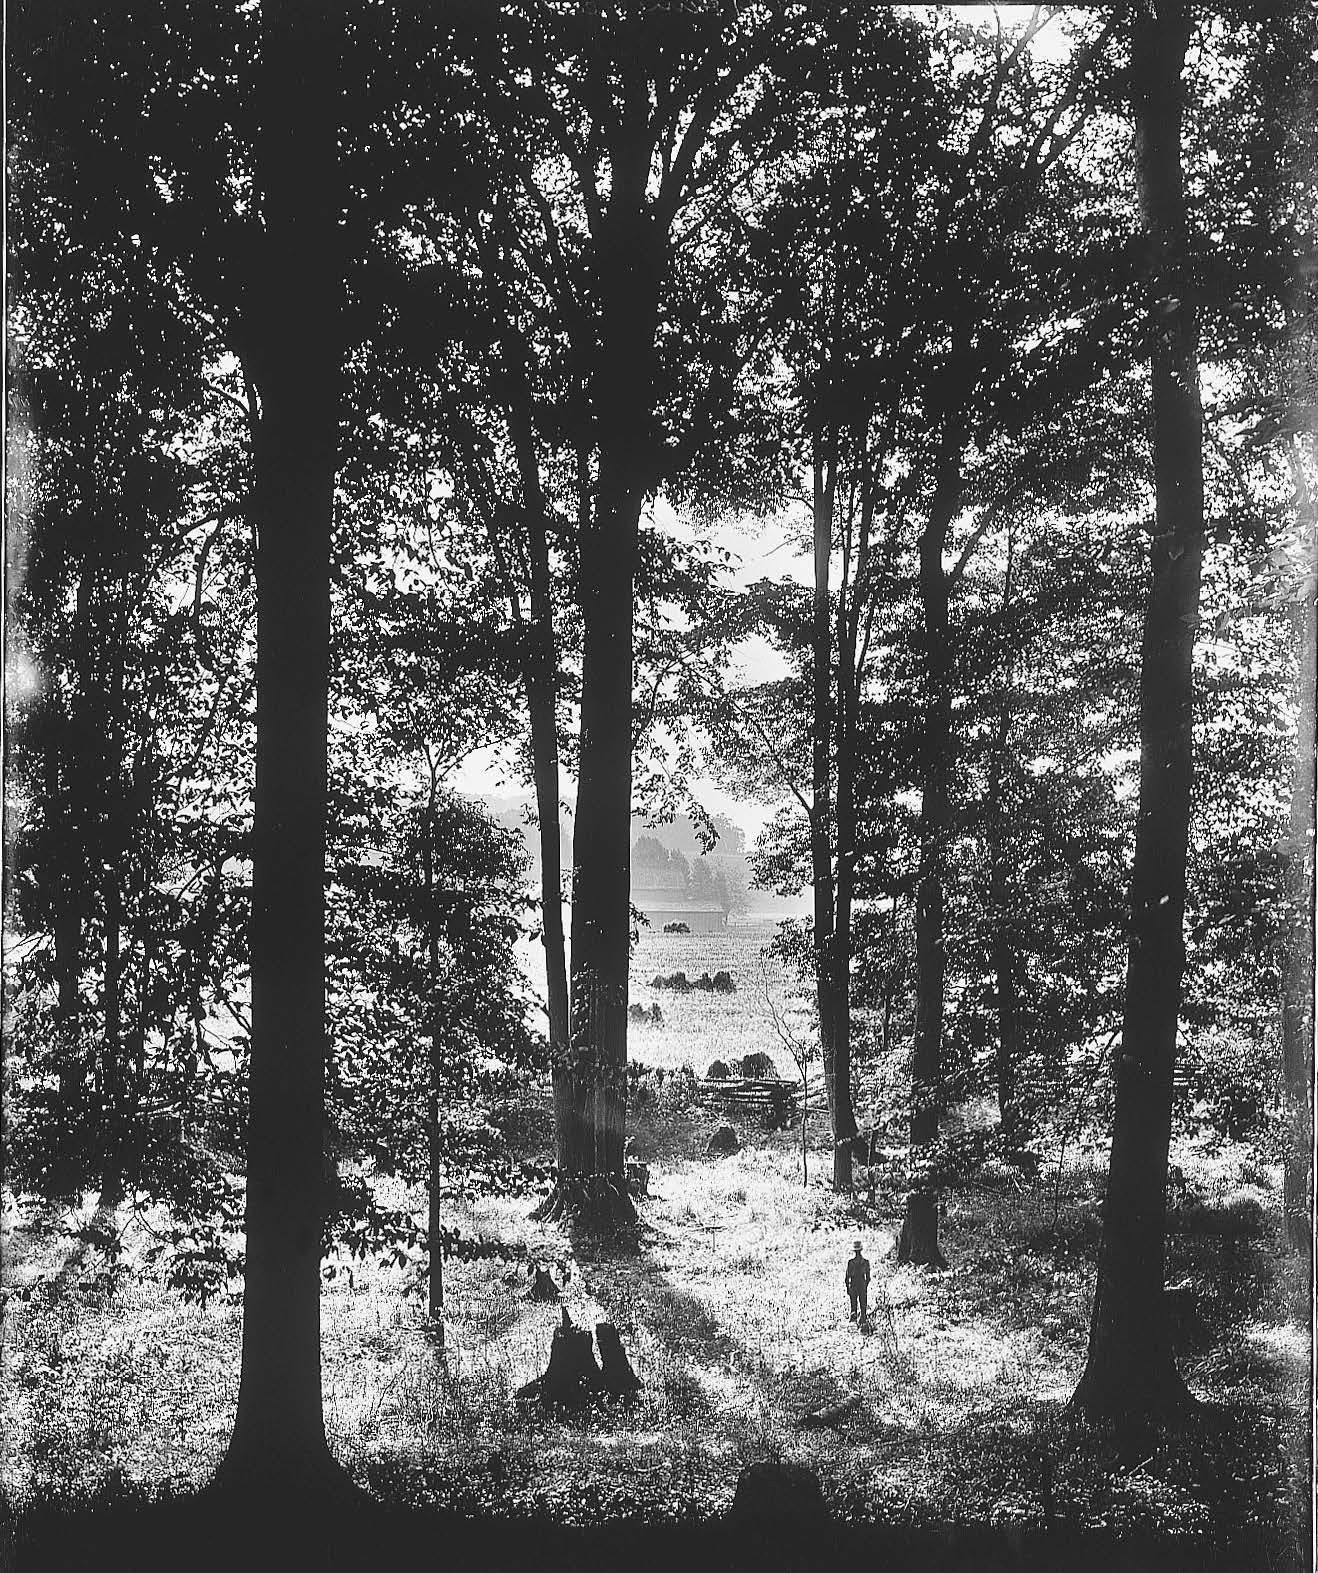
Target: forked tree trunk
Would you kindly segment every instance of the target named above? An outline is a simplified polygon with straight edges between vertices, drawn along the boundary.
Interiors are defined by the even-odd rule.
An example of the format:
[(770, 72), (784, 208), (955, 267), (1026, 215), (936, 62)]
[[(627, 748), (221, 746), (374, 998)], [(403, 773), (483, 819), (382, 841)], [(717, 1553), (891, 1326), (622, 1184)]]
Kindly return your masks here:
[(323, 1426), (320, 1366), (320, 1288), (325, 1020), (324, 894), (331, 525), (337, 449), (337, 403), (341, 348), (336, 158), (338, 69), (342, 22), (337, 4), (263, 0), (259, 177), (266, 238), (245, 348), (260, 394), (260, 417), (255, 430), (253, 512), (257, 535), (257, 717), (251, 937), (252, 1015), (243, 1340), (237, 1417), (219, 1481), (283, 1489), (320, 1484), (333, 1473)]
[(1185, 4), (1162, 3), (1137, 12), (1132, 43), (1137, 178), (1143, 222), (1151, 242), (1152, 444), (1157, 513), (1150, 548), (1151, 581), (1143, 629), (1140, 694), (1140, 793), (1131, 887), (1131, 932), (1102, 1240), (1086, 1365), (1071, 1403), (1079, 1411), (1126, 1426), (1177, 1411), (1190, 1399), (1174, 1363), (1164, 1300), (1165, 1202), (1180, 998), (1185, 959), (1183, 928), (1192, 773), (1193, 651), (1197, 625), (1203, 540), (1202, 426), (1193, 295), (1185, 270), (1187, 234), (1181, 164), (1182, 68), (1191, 25)]
[(911, 1185), (898, 1244), (898, 1261), (915, 1265), (946, 1266), (938, 1236), (938, 1186), (930, 1172), (942, 1111), (942, 1041), (945, 989), (944, 912), (945, 866), (950, 818), (951, 675), (948, 582), (942, 559), (960, 495), (960, 439), (950, 418), (940, 447), (940, 469), (928, 519), (919, 544), (919, 582), (926, 646), (925, 714), (921, 752), (922, 793), (915, 929), (916, 949), (916, 996), (910, 1124)]
[(1318, 665), (1318, 574), (1312, 557), (1318, 548), (1318, 523), (1300, 454), (1292, 449), (1290, 456), (1299, 518), (1307, 546), (1308, 563), (1297, 610), (1298, 702), (1297, 743), (1292, 785), (1289, 848), (1286, 870), (1286, 920), (1284, 942), (1281, 1031), (1283, 1080), (1286, 1108), (1284, 1207), (1287, 1237), (1292, 1249), (1312, 1254), (1313, 1043), (1314, 1038), (1315, 762), (1315, 670)]

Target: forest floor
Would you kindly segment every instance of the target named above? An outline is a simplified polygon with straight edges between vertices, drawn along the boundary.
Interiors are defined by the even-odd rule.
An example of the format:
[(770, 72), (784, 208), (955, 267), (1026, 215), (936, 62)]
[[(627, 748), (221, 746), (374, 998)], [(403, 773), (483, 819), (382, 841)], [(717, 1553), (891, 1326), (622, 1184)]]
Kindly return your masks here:
[[(1278, 1566), (1297, 1566), (1308, 1484), (1309, 1343), (1305, 1277), (1279, 1240), (1280, 1172), (1247, 1145), (1183, 1139), (1174, 1155), (1186, 1182), (1170, 1215), (1168, 1282), (1181, 1284), (1176, 1342), (1180, 1367), (1204, 1408), (1183, 1435), (1151, 1436), (1137, 1458), (1063, 1411), (1083, 1364), (1099, 1231), (1102, 1167), (1090, 1153), (1028, 1184), (1010, 1171), (987, 1173), (948, 1196), (943, 1229), (948, 1271), (899, 1269), (892, 1258), (902, 1199), (881, 1185), (873, 1205), (830, 1192), (823, 1120), (811, 1123), (808, 1184), (802, 1184), (799, 1132), (742, 1130), (743, 1150), (722, 1160), (703, 1155), (712, 1113), (657, 1111), (638, 1122), (636, 1147), (652, 1168), (640, 1254), (603, 1260), (575, 1254), (563, 1233), (530, 1224), (527, 1200), (485, 1200), (451, 1210), (462, 1229), (521, 1245), (562, 1283), (561, 1306), (529, 1301), (527, 1271), (495, 1261), (446, 1264), (446, 1359), (439, 1359), (410, 1269), (336, 1262), (323, 1297), (324, 1406), (331, 1445), (354, 1479), (384, 1501), (586, 1524), (623, 1516), (687, 1522), (727, 1509), (743, 1464), (770, 1456), (814, 1467), (838, 1518), (902, 1525), (1042, 1523), (1187, 1537), (1207, 1550), (1246, 1544)], [(151, 1217), (127, 1221), (117, 1261), (71, 1235), (95, 1207), (90, 1195), (71, 1213), (6, 1196), (1, 1486), (13, 1505), (74, 1497), (127, 1482), (172, 1492), (203, 1484), (220, 1459), (237, 1403), (241, 1293), (190, 1306), (165, 1290)], [(562, 1307), (581, 1326), (612, 1320), (644, 1385), (635, 1405), (580, 1421), (553, 1420), (513, 1395), (543, 1368)], [(769, 1047), (767, 1027), (727, 998), (660, 996), (666, 1023), (635, 1035), (637, 1058), (695, 1063)], [(841, 1275), (855, 1238), (873, 1265), (871, 1331), (849, 1323)], [(801, 1430), (804, 1413), (855, 1398), (835, 1426)]]

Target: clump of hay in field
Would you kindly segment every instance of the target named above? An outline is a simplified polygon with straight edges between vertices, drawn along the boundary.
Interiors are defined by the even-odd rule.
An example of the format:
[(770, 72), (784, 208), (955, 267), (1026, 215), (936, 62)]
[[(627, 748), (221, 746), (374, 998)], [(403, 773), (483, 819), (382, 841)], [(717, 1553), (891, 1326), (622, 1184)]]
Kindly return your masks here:
[(734, 993), (736, 989), (736, 983), (727, 969), (719, 969), (712, 975), (712, 988), (714, 992), (728, 994)]
[(650, 981), (650, 986), (655, 989), (667, 989), (680, 993), (689, 992), (693, 986), (683, 969), (669, 974), (656, 974)]
[(728, 1156), (739, 1152), (741, 1144), (732, 1125), (722, 1124), (710, 1136), (706, 1145), (706, 1153), (711, 1156)]

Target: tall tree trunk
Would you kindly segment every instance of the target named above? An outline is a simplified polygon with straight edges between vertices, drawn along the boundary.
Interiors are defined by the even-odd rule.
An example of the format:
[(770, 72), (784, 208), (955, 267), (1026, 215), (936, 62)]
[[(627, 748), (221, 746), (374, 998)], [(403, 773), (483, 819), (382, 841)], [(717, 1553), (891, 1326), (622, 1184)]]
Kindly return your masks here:
[[(569, 994), (562, 910), (562, 876), (560, 842), (560, 769), (557, 726), (557, 659), (548, 540), (547, 507), (535, 445), (527, 362), (530, 352), (523, 338), (509, 326), (504, 337), (505, 362), (509, 370), (510, 425), (523, 499), (523, 521), (529, 571), (530, 621), (522, 630), (522, 675), (527, 702), (537, 817), (542, 903), (542, 941), (545, 953), (547, 1000), (555, 1129), (568, 1131), (573, 1120), (569, 1041)], [(546, 1216), (553, 1203), (552, 1197), (534, 1211), (536, 1217)]]
[(1182, 68), (1191, 25), (1186, 5), (1165, 2), (1136, 13), (1133, 42), (1136, 169), (1143, 220), (1151, 241), (1152, 442), (1157, 514), (1150, 549), (1151, 580), (1142, 641), (1140, 700), (1140, 794), (1131, 888), (1131, 930), (1109, 1171), (1087, 1363), (1071, 1403), (1081, 1412), (1125, 1424), (1173, 1412), (1190, 1400), (1173, 1360), (1164, 1301), (1165, 1198), (1180, 998), (1185, 959), (1183, 928), (1192, 773), (1193, 651), (1197, 625), (1203, 540), (1202, 428), (1193, 293), (1185, 272), (1187, 232), (1181, 165)]
[(816, 997), (823, 1077), (834, 1146), (835, 1185), (839, 1160), (838, 1097), (836, 1062), (837, 1031), (835, 896), (833, 861), (832, 720), (833, 629), (830, 584), (836, 468), (827, 458), (821, 433), (815, 432), (812, 458), (814, 582), (812, 617), (812, 779), (810, 833)]
[(70, 1054), (78, 1054), (76, 1039), (80, 1012), (80, 982), (82, 939), (82, 881), (66, 866), (74, 847), (76, 831), (70, 820), (74, 790), (71, 777), (69, 722), (64, 706), (56, 694), (45, 703), (46, 730), (44, 755), (45, 795), (51, 812), (62, 820), (61, 855), (66, 862), (56, 881), (52, 933), (56, 995), (56, 1016), (64, 1041), (59, 1070), (61, 1108), (68, 1108), (80, 1097), (81, 1081)]
[(836, 822), (835, 913), (832, 953), (832, 1026), (834, 1163), (833, 1184), (835, 1191), (851, 1191), (853, 1180), (854, 1141), (857, 1135), (851, 1088), (851, 988), (852, 920), (854, 896), (857, 822), (855, 795), (856, 744), (860, 678), (857, 669), (857, 634), (855, 621), (848, 616), (847, 554), (843, 558), (843, 581), (838, 596), (837, 623), (836, 789)]
[(854, 756), (843, 763), (843, 756), (853, 754), (855, 738), (848, 727), (839, 727), (838, 815), (838, 842), (833, 967), (834, 1155), (833, 1190), (850, 1192), (853, 1180), (853, 1143), (857, 1133), (851, 1086), (851, 929), (854, 887), (855, 808), (852, 775)]
[(569, 1064), (560, 1076), (562, 1117), (556, 1135), (559, 1182), (543, 1213), (547, 1219), (568, 1215), (588, 1233), (606, 1238), (633, 1221), (635, 1213), (626, 1189), (624, 1167), (629, 939), (632, 650), (632, 589), (640, 500), (607, 456), (602, 455), (597, 514), (580, 546), (584, 623), (580, 754), (571, 915), (571, 1032)]
[(1284, 1209), (1288, 1241), (1293, 1249), (1313, 1253), (1312, 1209), (1315, 839), (1315, 670), (1318, 665), (1318, 570), (1312, 558), (1318, 547), (1318, 523), (1300, 454), (1292, 447), (1290, 458), (1300, 523), (1307, 545), (1308, 564), (1297, 610), (1298, 702), (1297, 742), (1292, 785), (1289, 850), (1286, 868), (1286, 919), (1284, 943), (1281, 1029), (1283, 1079), (1286, 1107)]
[(595, 248), (601, 297), (599, 374), (593, 391), (599, 466), (594, 508), (580, 541), (580, 584), (584, 627), (577, 810), (574, 828), (571, 927), (570, 1061), (556, 1141), (559, 1181), (542, 1214), (548, 1219), (568, 1214), (583, 1231), (602, 1240), (630, 1236), (636, 1214), (624, 1178), (630, 913), (630, 830), (632, 765), (633, 595), (640, 513), (651, 473), (652, 368), (664, 238), (654, 233), (643, 212), (649, 143), (615, 154), (609, 208)]
[[(1020, 1056), (1020, 1021), (1016, 950), (1010, 915), (1010, 886), (1007, 856), (1007, 817), (1003, 797), (1008, 754), (1011, 696), (1015, 673), (1014, 657), (1008, 661), (1000, 699), (989, 775), (988, 816), (990, 871), (991, 948), (997, 1006), (998, 1033), (995, 1064), (1000, 1129), (1009, 1147), (1015, 1144), (1021, 1132), (1016, 1096), (1016, 1079)], [(1014, 561), (1014, 534), (1009, 528), (1002, 605), (1004, 623), (1011, 604)]]
[(257, 715), (251, 935), (252, 1018), (242, 1362), (236, 1421), (219, 1479), (265, 1486), (312, 1486), (328, 1478), (332, 1469), (324, 1433), (320, 1370), (320, 1304), (325, 1056), (325, 865), (330, 563), (341, 347), (337, 156), (338, 70), (342, 20), (336, 5), (263, 0), (261, 120), (257, 159), (265, 244), (244, 348), (261, 397), (255, 434), (253, 512), (257, 536)]
[(942, 560), (961, 491), (959, 430), (949, 418), (940, 447), (939, 470), (929, 516), (919, 544), (919, 582), (926, 646), (925, 714), (921, 752), (922, 794), (916, 904), (916, 996), (910, 1125), (911, 1185), (898, 1244), (898, 1260), (916, 1265), (946, 1266), (938, 1236), (938, 1189), (929, 1174), (942, 1111), (942, 1039), (945, 989), (944, 910), (945, 864), (950, 823), (951, 670), (948, 581)]
[[(573, 1108), (566, 945), (563, 923), (559, 796), (560, 783), (555, 696), (552, 678), (547, 682), (528, 669), (525, 684), (528, 706), (537, 812), (542, 904), (542, 938), (545, 954), (548, 1018), (555, 1131), (566, 1135), (573, 1122)], [(551, 659), (544, 636), (534, 622), (530, 631), (542, 653), (540, 659)], [(553, 1196), (534, 1211), (535, 1218), (547, 1217), (553, 1203)]]
[(122, 830), (123, 810), (122, 760), (123, 756), (123, 646), (116, 642), (106, 700), (107, 762), (106, 766), (105, 861), (102, 895), (104, 910), (102, 1079), (101, 1205), (112, 1209), (121, 1201), (129, 1103), (126, 1083), (123, 1034), (122, 880), (126, 851)]
[(442, 1026), (440, 1010), (440, 957), (435, 885), (436, 809), (438, 786), (438, 765), (427, 752), (429, 776), (422, 849), (427, 939), (428, 976), (430, 993), (430, 1051), (428, 1067), (426, 1124), (428, 1217), (427, 1221), (428, 1313), (433, 1325), (441, 1361), (445, 1353), (442, 1212), (440, 1185), (443, 1157), (440, 1122), (441, 1116), (440, 1082), (441, 1078)]

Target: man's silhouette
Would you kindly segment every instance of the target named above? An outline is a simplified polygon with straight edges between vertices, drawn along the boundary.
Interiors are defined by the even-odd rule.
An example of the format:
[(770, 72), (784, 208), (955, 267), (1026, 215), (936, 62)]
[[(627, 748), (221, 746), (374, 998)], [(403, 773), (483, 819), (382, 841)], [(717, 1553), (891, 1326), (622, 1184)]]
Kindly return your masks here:
[(870, 1264), (862, 1254), (861, 1242), (854, 1243), (854, 1255), (847, 1263), (845, 1274), (845, 1285), (850, 1301), (850, 1320), (865, 1319), (868, 1313), (867, 1301), (870, 1278)]

